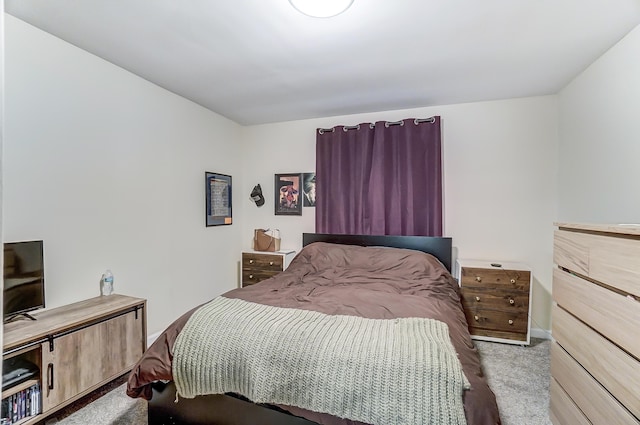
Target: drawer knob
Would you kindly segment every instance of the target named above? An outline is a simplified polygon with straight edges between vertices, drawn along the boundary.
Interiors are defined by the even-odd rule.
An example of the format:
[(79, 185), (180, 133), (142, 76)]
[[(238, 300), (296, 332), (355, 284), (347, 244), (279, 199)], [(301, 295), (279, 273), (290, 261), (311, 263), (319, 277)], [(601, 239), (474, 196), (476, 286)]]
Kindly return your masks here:
[(475, 280), (478, 282), (481, 282), (482, 278), (480, 276), (476, 276)]
[(253, 258), (252, 260), (251, 258), (249, 261), (249, 264), (253, 264), (254, 262)]
[(509, 303), (512, 305), (514, 305), (515, 302), (514, 299), (509, 299)]
[(253, 279), (254, 277), (251, 273), (249, 276), (249, 279)]
[(269, 263), (270, 266), (273, 266), (274, 264), (273, 260), (272, 262), (271, 260)]
[(480, 301), (480, 297), (478, 296), (476, 296), (475, 299), (478, 303)]
[(516, 283), (516, 280), (512, 278), (510, 281), (513, 285), (514, 284)]
[(478, 321), (479, 320), (479, 316), (477, 315), (474, 316), (475, 321)]
[(514, 321), (510, 319), (511, 320), (508, 320), (509, 325), (513, 325)]

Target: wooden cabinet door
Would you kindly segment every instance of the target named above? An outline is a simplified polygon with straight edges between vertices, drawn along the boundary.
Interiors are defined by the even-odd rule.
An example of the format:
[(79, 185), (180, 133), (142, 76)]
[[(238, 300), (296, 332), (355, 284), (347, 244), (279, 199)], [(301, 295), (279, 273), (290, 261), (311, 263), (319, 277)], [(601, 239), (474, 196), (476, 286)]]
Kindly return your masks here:
[(97, 365), (97, 356), (100, 350), (99, 335), (95, 330), (98, 324), (54, 339), (53, 344), (53, 350), (50, 351), (49, 343), (42, 343), (42, 364), (43, 370), (42, 397), (42, 407), (44, 412), (75, 396), (86, 388), (99, 382), (99, 373)]
[(143, 309), (136, 312), (130, 312), (102, 323), (99, 329), (100, 335), (101, 350), (100, 361), (101, 375), (103, 380), (110, 380), (120, 376), (123, 372), (131, 369), (142, 356), (146, 346), (143, 315)]
[(126, 371), (141, 357), (143, 350), (143, 324), (142, 311), (125, 314), (71, 333), (66, 335), (54, 338), (52, 351), (48, 342), (42, 344), (42, 366), (43, 370), (42, 399), (44, 412), (72, 399), (76, 399)]

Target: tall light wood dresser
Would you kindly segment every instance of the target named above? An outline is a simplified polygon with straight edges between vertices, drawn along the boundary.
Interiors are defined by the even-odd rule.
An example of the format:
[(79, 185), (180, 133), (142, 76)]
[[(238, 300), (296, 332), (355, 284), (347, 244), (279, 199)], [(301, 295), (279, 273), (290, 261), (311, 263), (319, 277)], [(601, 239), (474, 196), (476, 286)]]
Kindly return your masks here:
[(552, 332), (554, 340), (551, 349), (550, 417), (554, 425), (595, 424), (640, 424), (640, 226), (556, 223), (554, 244), (553, 298), (555, 302), (552, 311)]

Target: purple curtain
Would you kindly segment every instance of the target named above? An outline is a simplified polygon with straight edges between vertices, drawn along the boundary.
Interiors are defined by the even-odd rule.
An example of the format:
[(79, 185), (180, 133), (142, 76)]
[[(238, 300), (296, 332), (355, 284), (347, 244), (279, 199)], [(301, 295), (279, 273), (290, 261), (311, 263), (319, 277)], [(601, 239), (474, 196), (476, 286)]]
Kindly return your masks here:
[(316, 155), (316, 232), (323, 233), (354, 234), (442, 236), (442, 177), (440, 116), (427, 120), (406, 119), (397, 123), (379, 122), (372, 124), (366, 123), (352, 127), (338, 126), (329, 130), (319, 129), (317, 134)]

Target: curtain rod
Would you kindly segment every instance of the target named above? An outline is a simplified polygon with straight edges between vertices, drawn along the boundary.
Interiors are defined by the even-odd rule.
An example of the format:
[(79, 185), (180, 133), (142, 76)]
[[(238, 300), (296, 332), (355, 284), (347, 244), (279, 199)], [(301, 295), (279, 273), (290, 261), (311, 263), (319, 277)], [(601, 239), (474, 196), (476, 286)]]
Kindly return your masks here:
[[(435, 123), (435, 117), (430, 117), (428, 118), (417, 118), (413, 120), (415, 126), (416, 125), (426, 122), (431, 123)], [(385, 127), (396, 125), (404, 126), (404, 120), (399, 121), (385, 121)], [(323, 134), (326, 132), (334, 132), (336, 127), (330, 128), (318, 128), (318, 133)], [(343, 131), (347, 132), (349, 130), (354, 130), (352, 129), (360, 130), (360, 124), (353, 126), (343, 126)], [(375, 125), (374, 123), (368, 123), (370, 128), (370, 129), (374, 129)]]

